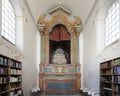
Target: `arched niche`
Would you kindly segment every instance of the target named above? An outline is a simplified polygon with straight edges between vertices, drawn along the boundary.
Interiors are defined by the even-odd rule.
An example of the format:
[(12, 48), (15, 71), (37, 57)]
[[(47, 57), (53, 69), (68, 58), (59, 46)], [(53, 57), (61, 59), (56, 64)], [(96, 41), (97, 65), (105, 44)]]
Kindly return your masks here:
[(52, 29), (52, 30), (49, 34), (49, 63), (52, 64), (60, 63), (67, 64), (71, 64), (71, 52), (70, 54), (71, 50), (71, 36), (70, 31), (69, 33), (65, 25), (61, 24), (56, 24)]
[(61, 26), (67, 30), (67, 34), (68, 33), (70, 34), (69, 51), (71, 52), (68, 52), (69, 56), (69, 59), (71, 60), (67, 61), (66, 65), (68, 63), (72, 65), (76, 65), (78, 63), (77, 60), (77, 55), (76, 51), (80, 50), (77, 48), (78, 44), (77, 40), (79, 40), (76, 38), (79, 38), (80, 30), (79, 31), (75, 28), (81, 28), (82, 24), (80, 19), (78, 18), (80, 17), (74, 16), (73, 20), (69, 19), (69, 16), (64, 14), (64, 13), (61, 12), (59, 13), (60, 12), (56, 13), (48, 20), (45, 15), (41, 15), (39, 18), (38, 22), (38, 26), (41, 37), (41, 53), (42, 51), (41, 56), (41, 64), (45, 65), (49, 65), (51, 62), (52, 64), (51, 59), (52, 57), (50, 51), (51, 53), (50, 48), (50, 41), (49, 43), (50, 39), (49, 36), (52, 32), (53, 29), (57, 26)]

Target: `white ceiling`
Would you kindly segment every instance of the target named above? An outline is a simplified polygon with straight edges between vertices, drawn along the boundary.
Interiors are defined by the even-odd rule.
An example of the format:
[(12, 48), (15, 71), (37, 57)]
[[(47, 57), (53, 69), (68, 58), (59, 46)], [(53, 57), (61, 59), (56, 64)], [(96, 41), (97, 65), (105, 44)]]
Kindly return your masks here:
[(58, 5), (62, 5), (63, 6), (71, 11), (73, 16), (79, 16), (79, 19), (80, 17), (83, 23), (83, 26), (86, 21), (88, 17), (95, 2), (96, 1), (98, 0), (25, 0), (27, 1), (26, 4), (28, 5), (29, 11), (30, 11), (32, 16), (36, 23), (40, 15), (45, 14), (43, 13), (47, 14), (49, 10), (50, 10)]

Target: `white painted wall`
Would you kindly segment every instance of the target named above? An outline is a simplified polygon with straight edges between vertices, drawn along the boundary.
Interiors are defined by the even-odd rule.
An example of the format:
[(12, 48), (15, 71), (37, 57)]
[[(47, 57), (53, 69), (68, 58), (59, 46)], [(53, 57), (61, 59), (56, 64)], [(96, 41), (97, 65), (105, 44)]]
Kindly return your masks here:
[(91, 86), (91, 88), (95, 88), (95, 90), (97, 86), (95, 85), (98, 83), (98, 79), (97, 81), (99, 73), (98, 74), (99, 70), (99, 67), (97, 63), (96, 65), (95, 55), (96, 57), (96, 34), (95, 25), (93, 21), (92, 21), (88, 23), (85, 28), (83, 34), (83, 42), (84, 40), (83, 49), (83, 78), (84, 76), (83, 81), (83, 85), (90, 88)]
[(23, 43), (24, 48), (23, 53), (24, 53), (23, 64), (23, 90), (24, 96), (29, 96), (30, 94), (30, 89), (36, 86), (37, 86), (37, 82), (38, 78), (37, 80), (38, 75), (37, 64), (36, 58), (37, 56), (36, 52), (37, 42), (37, 31), (36, 26), (33, 21), (33, 19), (32, 19), (30, 14), (26, 7), (27, 6), (22, 3), (23, 4), (22, 6), (24, 7), (23, 12), (23, 19), (24, 23), (23, 24), (24, 40), (24, 45)]
[[(26, 6), (22, 0), (19, 1), (21, 1), (20, 4), (22, 8), (21, 9), (22, 15), (16, 15), (18, 16), (17, 19), (16, 23), (18, 23), (17, 28), (17, 35), (16, 35), (17, 37), (16, 46), (13, 45), (2, 38), (0, 34), (0, 54), (7, 55), (5, 56), (10, 56), (11, 58), (20, 59), (18, 60), (22, 61), (22, 84), (24, 96), (30, 96), (30, 89), (33, 87), (37, 86), (37, 82), (38, 78), (37, 80), (38, 75), (37, 64), (38, 63), (36, 59), (37, 54), (36, 50), (37, 42), (36, 36), (37, 38), (37, 31), (36, 26), (33, 21), (33, 20), (30, 15), (26, 7)], [(0, 9), (1, 7), (1, 1), (3, 0), (0, 0)], [(20, 55), (20, 58), (16, 58), (16, 56), (19, 57)], [(0, 15), (1, 13), (1, 8), (0, 10)], [(0, 21), (1, 23), (1, 19)]]
[(111, 3), (114, 0), (99, 0), (99, 1), (92, 12), (87, 23), (84, 27), (84, 29), (82, 33), (83, 35), (83, 67), (83, 86), (90, 88), (93, 88), (99, 90), (99, 77), (100, 63), (104, 61), (112, 59), (118, 57), (120, 57), (120, 52), (119, 54), (120, 46), (120, 42), (119, 40), (110, 46), (109, 47), (105, 47), (104, 44), (104, 17), (106, 13), (106, 11), (108, 7)]

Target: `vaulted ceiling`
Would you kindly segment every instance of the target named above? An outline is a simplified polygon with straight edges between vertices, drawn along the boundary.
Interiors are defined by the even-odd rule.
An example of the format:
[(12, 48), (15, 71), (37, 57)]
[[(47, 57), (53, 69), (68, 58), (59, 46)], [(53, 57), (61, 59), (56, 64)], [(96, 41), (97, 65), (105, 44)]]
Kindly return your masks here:
[(77, 17), (81, 18), (83, 24), (83, 26), (85, 22), (86, 24), (87, 19), (89, 16), (91, 12), (92, 9), (93, 11), (93, 7), (96, 1), (99, 1), (97, 0), (26, 0), (26, 3), (29, 9), (29, 11), (30, 11), (33, 18), (36, 23), (40, 15), (45, 14), (43, 13), (47, 14), (48, 12), (48, 11), (57, 6), (60, 5), (64, 6), (65, 8), (71, 11), (73, 16), (79, 16)]

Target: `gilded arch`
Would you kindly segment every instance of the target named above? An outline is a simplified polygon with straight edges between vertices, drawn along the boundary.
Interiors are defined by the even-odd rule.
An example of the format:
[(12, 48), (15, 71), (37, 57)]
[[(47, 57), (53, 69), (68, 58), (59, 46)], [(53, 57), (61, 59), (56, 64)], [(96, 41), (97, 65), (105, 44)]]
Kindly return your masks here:
[(71, 37), (71, 63), (72, 65), (76, 65), (77, 64), (76, 55), (76, 49), (77, 51), (76, 44), (77, 42), (76, 41), (80, 33), (81, 32), (76, 32), (78, 31), (74, 28), (77, 26), (82, 26), (82, 23), (79, 17), (75, 16), (74, 17), (73, 19), (70, 19), (68, 15), (64, 14), (64, 12), (55, 12), (57, 13), (53, 14), (49, 20), (46, 19), (47, 15), (46, 17), (44, 14), (40, 16), (38, 20), (38, 24), (41, 28), (41, 25), (43, 30), (39, 29), (39, 32), (42, 37), (42, 44), (43, 42), (42, 49), (42, 53), (43, 51), (42, 56), (41, 63), (45, 65), (48, 65), (49, 63), (49, 32), (51, 32), (52, 28), (57, 24), (61, 24), (65, 25), (68, 31), (69, 33), (70, 31)]

